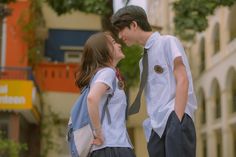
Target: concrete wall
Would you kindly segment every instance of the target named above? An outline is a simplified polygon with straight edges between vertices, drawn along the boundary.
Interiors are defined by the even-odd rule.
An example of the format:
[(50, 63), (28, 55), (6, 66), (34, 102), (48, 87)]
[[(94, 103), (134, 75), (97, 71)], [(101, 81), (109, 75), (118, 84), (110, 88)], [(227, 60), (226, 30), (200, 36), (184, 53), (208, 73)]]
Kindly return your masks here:
[(43, 4), (43, 8), (42, 9), (46, 24), (47, 29), (48, 28), (63, 29), (83, 30), (100, 30), (101, 28), (100, 16), (93, 14), (87, 14), (82, 12), (76, 11), (59, 16), (46, 4)]

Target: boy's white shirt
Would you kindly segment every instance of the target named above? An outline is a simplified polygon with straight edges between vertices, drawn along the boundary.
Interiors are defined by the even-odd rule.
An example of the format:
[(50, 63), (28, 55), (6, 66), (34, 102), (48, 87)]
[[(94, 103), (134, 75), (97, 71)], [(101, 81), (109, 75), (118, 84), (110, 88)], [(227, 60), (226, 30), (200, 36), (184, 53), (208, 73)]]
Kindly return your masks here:
[[(197, 108), (197, 104), (193, 86), (191, 73), (187, 58), (183, 48), (181, 44), (177, 38), (168, 35), (164, 36), (160, 35), (157, 31), (150, 36), (145, 45), (145, 48), (148, 49), (148, 60), (149, 64), (148, 79), (145, 91), (147, 110), (149, 118), (144, 121), (143, 124), (144, 127), (146, 140), (149, 141), (152, 129), (161, 137), (164, 131), (170, 113), (174, 110), (176, 86), (174, 74), (173, 72), (174, 68), (174, 58), (181, 56), (185, 67), (187, 72), (189, 83), (188, 95), (188, 99), (185, 111), (193, 120), (194, 118), (194, 112)], [(160, 66), (165, 70), (161, 73), (155, 72), (154, 67), (156, 65)], [(142, 58), (140, 61), (140, 75), (142, 72)]]

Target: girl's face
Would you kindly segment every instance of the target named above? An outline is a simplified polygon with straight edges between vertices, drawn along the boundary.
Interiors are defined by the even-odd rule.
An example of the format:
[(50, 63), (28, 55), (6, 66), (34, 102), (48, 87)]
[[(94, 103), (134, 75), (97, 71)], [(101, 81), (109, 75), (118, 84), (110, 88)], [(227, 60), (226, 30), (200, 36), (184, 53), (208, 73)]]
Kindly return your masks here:
[(121, 49), (121, 45), (116, 42), (112, 36), (108, 35), (107, 34), (108, 42), (109, 40), (108, 46), (110, 50), (111, 54), (113, 58), (113, 64), (116, 65), (119, 61), (125, 57)]

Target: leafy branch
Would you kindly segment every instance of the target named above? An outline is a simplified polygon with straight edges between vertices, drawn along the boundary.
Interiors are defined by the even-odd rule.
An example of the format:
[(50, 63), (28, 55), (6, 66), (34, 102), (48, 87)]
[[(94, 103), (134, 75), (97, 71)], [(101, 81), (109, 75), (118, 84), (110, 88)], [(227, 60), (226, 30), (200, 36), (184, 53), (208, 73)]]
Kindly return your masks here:
[(28, 148), (26, 144), (18, 143), (12, 140), (6, 138), (5, 139), (3, 134), (4, 133), (0, 132), (0, 156), (18, 157), (21, 151), (27, 150)]
[(43, 38), (42, 40), (39, 36), (40, 34), (36, 31), (42, 28), (44, 28), (44, 20), (42, 15), (41, 6), (42, 1), (40, 0), (30, 0), (30, 9), (24, 12), (23, 11), (18, 21), (18, 24), (21, 26), (22, 30), (22, 39), (27, 43), (28, 49), (27, 55), (29, 63), (29, 65), (31, 65), (33, 67), (38, 63), (41, 61), (42, 57), (43, 43)]
[(182, 39), (187, 41), (190, 40), (194, 39), (195, 36), (197, 32), (201, 32), (205, 30), (208, 26), (208, 23), (207, 16), (213, 14), (215, 9), (220, 6), (229, 6), (233, 5), (236, 1), (236, 0), (180, 0), (173, 3), (173, 8), (175, 12), (174, 22), (175, 24), (175, 33)]

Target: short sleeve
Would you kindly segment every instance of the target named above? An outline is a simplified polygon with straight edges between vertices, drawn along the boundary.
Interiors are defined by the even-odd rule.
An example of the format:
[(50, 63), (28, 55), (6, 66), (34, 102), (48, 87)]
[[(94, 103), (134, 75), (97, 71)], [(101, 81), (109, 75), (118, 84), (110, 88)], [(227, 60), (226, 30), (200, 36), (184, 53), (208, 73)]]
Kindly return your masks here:
[(92, 85), (99, 82), (102, 83), (106, 84), (109, 88), (108, 93), (107, 91), (108, 95), (110, 93), (112, 93), (113, 89), (113, 88), (112, 84), (114, 79), (115, 79), (115, 71), (111, 68), (104, 68), (100, 70), (95, 74), (94, 79)]
[(179, 57), (180, 56), (182, 57), (185, 52), (184, 53), (184, 49), (182, 45), (178, 39), (176, 37), (170, 36), (166, 42), (167, 42), (167, 46), (166, 49), (167, 47), (168, 60), (171, 66), (172, 70), (174, 69), (174, 62), (175, 58)]

